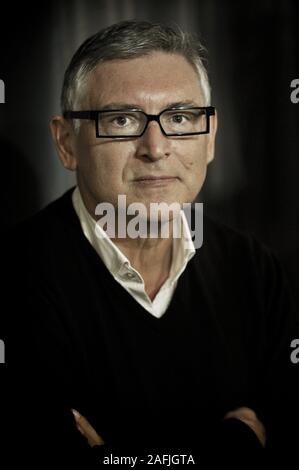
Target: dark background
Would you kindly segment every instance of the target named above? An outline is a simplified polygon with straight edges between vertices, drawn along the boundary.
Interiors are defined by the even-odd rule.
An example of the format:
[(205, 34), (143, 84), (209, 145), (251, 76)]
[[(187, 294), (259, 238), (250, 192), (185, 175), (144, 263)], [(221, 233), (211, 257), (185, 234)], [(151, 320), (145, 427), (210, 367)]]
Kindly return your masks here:
[(198, 33), (208, 51), (208, 66), (212, 87), (212, 104), (218, 108), (219, 122), (215, 161), (210, 165), (207, 180), (199, 199), (205, 202), (204, 212), (230, 225), (253, 233), (276, 252), (286, 271), (295, 295), (299, 302), (299, 251), (298, 247), (299, 223), (299, 167), (298, 163), (299, 143), (299, 106), (290, 102), (290, 81), (299, 77), (299, 11), (295, 0), (259, 1), (183, 0), (88, 0), (64, 1), (57, 2), (40, 2), (35, 5), (25, 2), (19, 5), (11, 2), (1, 6), (0, 59), (0, 77), (6, 84), (6, 104), (0, 104), (1, 209), (1, 222), (7, 227), (30, 215), (61, 194), (74, 183), (74, 175), (63, 169), (58, 162), (48, 128), (50, 117), (59, 111), (59, 94), (64, 70), (74, 51), (87, 36), (116, 21), (133, 18), (157, 21), (176, 22), (184, 29)]

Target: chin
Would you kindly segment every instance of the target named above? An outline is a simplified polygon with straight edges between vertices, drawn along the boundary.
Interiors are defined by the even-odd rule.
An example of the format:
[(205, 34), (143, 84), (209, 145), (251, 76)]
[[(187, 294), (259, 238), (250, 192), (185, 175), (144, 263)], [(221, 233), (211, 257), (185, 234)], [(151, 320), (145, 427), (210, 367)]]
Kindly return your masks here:
[(182, 206), (180, 202), (171, 200), (171, 201), (160, 200), (158, 201), (152, 201), (146, 204), (146, 217), (148, 222), (155, 221), (161, 224), (165, 223), (170, 222), (178, 217), (179, 217)]

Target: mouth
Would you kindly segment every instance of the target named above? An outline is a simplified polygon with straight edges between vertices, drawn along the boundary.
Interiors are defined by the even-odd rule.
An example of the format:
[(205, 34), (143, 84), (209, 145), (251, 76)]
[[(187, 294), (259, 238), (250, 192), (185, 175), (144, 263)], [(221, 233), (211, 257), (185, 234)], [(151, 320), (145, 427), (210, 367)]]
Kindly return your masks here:
[(177, 177), (165, 175), (161, 176), (144, 175), (133, 180), (134, 183), (139, 185), (148, 186), (161, 186), (170, 184), (175, 182), (179, 180), (179, 178)]

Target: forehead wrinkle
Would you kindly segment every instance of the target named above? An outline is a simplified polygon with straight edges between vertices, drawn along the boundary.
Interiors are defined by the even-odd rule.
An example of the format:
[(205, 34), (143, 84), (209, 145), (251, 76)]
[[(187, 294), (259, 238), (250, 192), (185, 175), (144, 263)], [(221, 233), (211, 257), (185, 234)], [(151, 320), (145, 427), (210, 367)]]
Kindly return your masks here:
[(139, 59), (132, 59), (125, 64), (119, 61), (117, 63), (107, 62), (102, 64), (91, 73), (89, 84), (89, 98), (90, 105), (95, 109), (113, 102), (122, 102), (135, 103), (137, 108), (149, 108), (148, 112), (165, 107), (172, 102), (194, 100), (199, 107), (202, 103), (203, 97), (199, 80), (193, 68), (183, 58), (182, 67), (174, 68), (174, 64), (171, 63), (163, 67), (161, 71), (158, 63), (154, 63), (152, 73), (147, 73), (147, 69), (151, 64), (145, 61), (143, 67), (130, 68), (128, 62), (132, 63)]
[(193, 93), (173, 93), (173, 95), (166, 91), (159, 93), (153, 93), (149, 94), (144, 92), (136, 94), (135, 93), (128, 95), (128, 93), (120, 94), (119, 97), (114, 95), (111, 100), (111, 94), (99, 93), (98, 97), (93, 99), (90, 105), (92, 109), (122, 109), (137, 108), (149, 113), (154, 112), (158, 112), (164, 109), (174, 106), (178, 107), (180, 106), (193, 107), (202, 105), (202, 96), (200, 92), (196, 97)]

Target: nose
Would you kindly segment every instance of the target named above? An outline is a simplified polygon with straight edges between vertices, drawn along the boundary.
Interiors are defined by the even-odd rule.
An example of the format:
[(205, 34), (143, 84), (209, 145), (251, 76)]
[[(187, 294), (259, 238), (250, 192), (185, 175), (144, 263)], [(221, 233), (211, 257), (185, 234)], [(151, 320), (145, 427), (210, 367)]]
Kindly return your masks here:
[(150, 121), (144, 133), (138, 140), (137, 155), (143, 157), (147, 158), (149, 160), (154, 161), (162, 159), (170, 155), (170, 147), (171, 143), (169, 139), (163, 134), (158, 122)]

